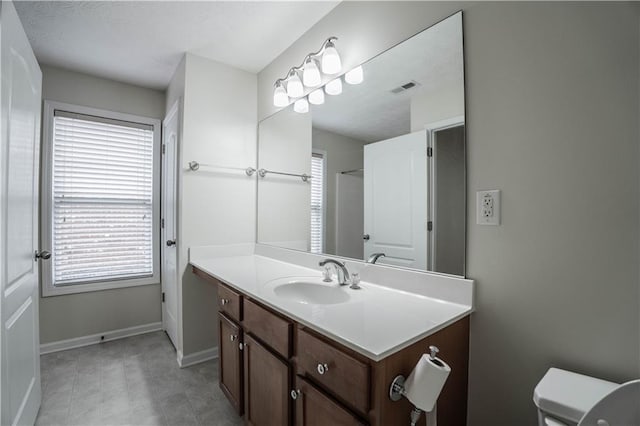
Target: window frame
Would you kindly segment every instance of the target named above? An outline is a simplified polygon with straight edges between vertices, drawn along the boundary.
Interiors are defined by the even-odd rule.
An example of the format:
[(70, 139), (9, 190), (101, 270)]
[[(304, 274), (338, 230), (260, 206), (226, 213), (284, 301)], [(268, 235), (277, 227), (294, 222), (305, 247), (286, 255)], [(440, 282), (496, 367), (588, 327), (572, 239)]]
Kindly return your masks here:
[[(326, 237), (327, 229), (326, 225), (327, 211), (327, 188), (328, 180), (327, 171), (328, 169), (327, 164), (328, 160), (327, 155), (327, 150), (312, 148), (312, 159), (314, 154), (321, 156), (323, 160), (322, 204), (321, 209), (322, 218), (321, 247), (321, 252), (313, 254), (321, 254), (326, 253)], [(309, 236), (309, 252), (311, 252), (311, 233)], [(311, 204), (310, 209), (311, 211)]]
[(58, 110), (116, 120), (144, 124), (153, 126), (153, 198), (152, 209), (153, 213), (152, 232), (153, 274), (148, 277), (117, 279), (109, 279), (75, 283), (62, 286), (55, 286), (53, 278), (53, 261), (43, 260), (41, 264), (42, 296), (46, 297), (148, 285), (160, 284), (160, 223), (161, 143), (161, 122), (157, 119), (55, 101), (44, 100), (42, 153), (41, 162), (40, 193), (41, 197), (40, 208), (40, 247), (51, 252), (53, 256), (53, 160), (54, 112)]

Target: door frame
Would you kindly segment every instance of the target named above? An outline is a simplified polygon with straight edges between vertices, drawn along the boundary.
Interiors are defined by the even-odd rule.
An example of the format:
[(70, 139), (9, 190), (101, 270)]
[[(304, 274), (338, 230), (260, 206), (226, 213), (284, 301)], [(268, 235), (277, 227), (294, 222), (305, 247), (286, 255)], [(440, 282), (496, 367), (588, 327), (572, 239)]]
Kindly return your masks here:
[[(437, 221), (435, 203), (437, 196), (437, 187), (436, 183), (437, 173), (437, 151), (435, 148), (435, 133), (440, 131), (465, 125), (465, 115), (461, 115), (423, 125), (427, 135), (427, 145), (431, 150), (432, 156), (427, 159), (428, 193), (428, 204), (427, 208), (428, 216), (428, 221), (432, 222), (432, 230), (428, 232), (427, 236), (428, 254), (427, 263), (428, 271), (435, 272), (436, 256), (435, 244), (437, 229), (436, 225)], [(465, 238), (467, 233), (467, 225), (465, 220), (464, 228)], [(465, 159), (465, 191), (466, 193), (466, 157)], [(467, 201), (465, 196), (465, 216), (466, 218)], [(466, 265), (466, 254), (463, 266), (463, 273)], [(466, 150), (466, 132), (465, 134), (465, 152)]]

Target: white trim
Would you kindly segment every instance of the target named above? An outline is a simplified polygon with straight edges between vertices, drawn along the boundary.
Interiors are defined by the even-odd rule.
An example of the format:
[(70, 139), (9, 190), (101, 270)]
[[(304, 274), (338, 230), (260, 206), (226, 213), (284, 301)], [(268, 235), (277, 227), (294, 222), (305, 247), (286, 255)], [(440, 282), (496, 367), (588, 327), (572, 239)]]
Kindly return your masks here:
[[(452, 128), (466, 125), (464, 115), (460, 115), (429, 123), (424, 125), (427, 135), (427, 146), (432, 149), (432, 157), (428, 159), (428, 220), (432, 222), (432, 231), (428, 233), (428, 261), (427, 266), (430, 271), (434, 271), (436, 266), (437, 261), (436, 257), (437, 215), (435, 206), (437, 198), (437, 149), (435, 135), (436, 132)], [(463, 277), (465, 273), (466, 259), (463, 265)], [(465, 178), (465, 195), (467, 191), (466, 176)], [(465, 158), (465, 174), (466, 172), (466, 156)], [(467, 233), (465, 222), (465, 237)], [(465, 212), (466, 210), (466, 200), (465, 202)], [(465, 142), (465, 151), (466, 149), (466, 140)]]
[(107, 341), (110, 341), (132, 336), (163, 330), (161, 321), (147, 324), (121, 329), (69, 339), (43, 344), (40, 345), (40, 355), (96, 344)]
[(180, 367), (183, 368), (187, 367), (204, 362), (209, 360), (216, 359), (219, 357), (218, 347), (217, 346), (187, 355), (183, 355), (181, 351), (177, 350), (177, 361)]
[(150, 277), (83, 283), (61, 286), (54, 286), (52, 276), (52, 261), (41, 262), (42, 297), (70, 294), (146, 285), (160, 284), (160, 248), (159, 244), (160, 214), (161, 132), (161, 124), (160, 120), (152, 118), (54, 101), (44, 100), (41, 176), (41, 206), (40, 210), (41, 224), (41, 248), (50, 251), (54, 255), (52, 248), (51, 222), (52, 218), (52, 193), (51, 189), (53, 130), (53, 118), (55, 109), (113, 119), (147, 124), (153, 126), (154, 140), (154, 162), (153, 169), (155, 177), (153, 184), (153, 192), (154, 196), (153, 207), (154, 215), (152, 227), (154, 231), (153, 256), (154, 256), (153, 273)]
[(431, 131), (440, 130), (445, 129), (451, 127), (456, 127), (460, 125), (465, 124), (465, 115), (456, 116), (441, 120), (425, 124), (424, 129)]

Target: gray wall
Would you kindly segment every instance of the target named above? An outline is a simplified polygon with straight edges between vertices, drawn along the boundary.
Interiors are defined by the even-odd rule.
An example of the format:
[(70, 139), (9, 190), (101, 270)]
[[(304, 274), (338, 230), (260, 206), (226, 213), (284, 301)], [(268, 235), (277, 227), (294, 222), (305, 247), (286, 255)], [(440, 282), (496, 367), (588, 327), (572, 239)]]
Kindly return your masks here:
[[(509, 3), (343, 2), (259, 74), (259, 119), (273, 112), (272, 93), (273, 81), (320, 44), (328, 34), (339, 36), (338, 46), (346, 68), (354, 65), (457, 10), (464, 9), (468, 160), (467, 275), (476, 280), (477, 310), (471, 321), (469, 425), (536, 425), (532, 391), (548, 367), (557, 366), (620, 382), (640, 376), (639, 215), (638, 85), (639, 65), (638, 4), (622, 3)], [(502, 226), (496, 227), (475, 225), (475, 190), (502, 189)]]
[(460, 126), (435, 132), (434, 145), (435, 171), (435, 221), (434, 225), (435, 239), (435, 259), (433, 271), (456, 275), (464, 275), (465, 253), (465, 151), (465, 131), (464, 126)]
[(336, 254), (336, 174), (342, 171), (359, 169), (363, 168), (364, 154), (364, 146), (365, 142), (332, 132), (317, 128), (312, 128), (312, 145), (314, 149), (318, 149), (326, 151), (326, 188), (325, 253)]
[[(160, 284), (150, 285), (68, 295), (40, 298), (40, 340), (42, 344), (161, 321)], [(43, 99), (80, 105), (160, 119), (164, 117), (165, 101), (164, 92), (125, 84), (53, 67), (42, 65), (43, 79)]]

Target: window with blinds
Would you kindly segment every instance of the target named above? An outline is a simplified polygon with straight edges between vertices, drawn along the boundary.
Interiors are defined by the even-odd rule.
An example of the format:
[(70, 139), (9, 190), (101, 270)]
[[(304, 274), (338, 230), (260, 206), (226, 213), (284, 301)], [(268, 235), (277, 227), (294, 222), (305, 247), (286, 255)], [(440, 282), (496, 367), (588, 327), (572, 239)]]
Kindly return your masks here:
[(324, 220), (325, 202), (324, 197), (325, 189), (325, 159), (323, 153), (313, 152), (311, 162), (311, 218), (310, 253), (322, 253), (324, 250)]
[(51, 201), (52, 277), (54, 286), (149, 277), (154, 274), (153, 226), (154, 208), (154, 126), (55, 110), (53, 116), (52, 143)]

